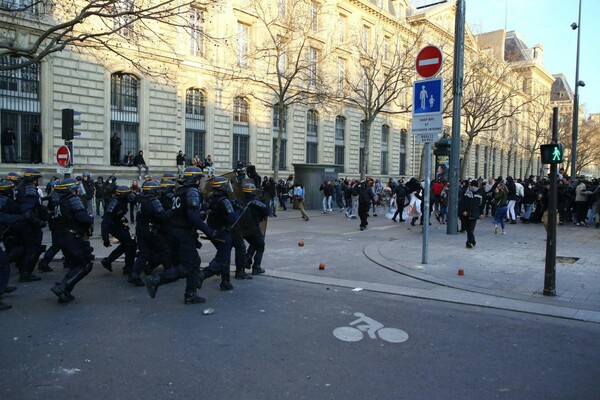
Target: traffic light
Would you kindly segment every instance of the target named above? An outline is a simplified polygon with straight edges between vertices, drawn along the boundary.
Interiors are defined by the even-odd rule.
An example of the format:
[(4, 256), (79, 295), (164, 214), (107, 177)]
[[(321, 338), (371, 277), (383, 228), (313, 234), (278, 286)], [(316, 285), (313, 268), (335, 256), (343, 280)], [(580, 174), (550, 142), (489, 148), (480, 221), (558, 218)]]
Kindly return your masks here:
[(451, 140), (444, 136), (434, 143), (435, 148), (434, 151), (434, 155), (439, 156), (449, 156), (451, 152)]
[(540, 149), (541, 153), (541, 160), (543, 164), (559, 164), (563, 162), (563, 145), (554, 143), (550, 144), (541, 145)]
[(82, 123), (77, 119), (80, 115), (80, 112), (77, 112), (72, 109), (62, 109), (62, 140), (72, 140), (76, 136), (80, 136), (80, 132), (74, 130), (74, 127), (79, 125)]

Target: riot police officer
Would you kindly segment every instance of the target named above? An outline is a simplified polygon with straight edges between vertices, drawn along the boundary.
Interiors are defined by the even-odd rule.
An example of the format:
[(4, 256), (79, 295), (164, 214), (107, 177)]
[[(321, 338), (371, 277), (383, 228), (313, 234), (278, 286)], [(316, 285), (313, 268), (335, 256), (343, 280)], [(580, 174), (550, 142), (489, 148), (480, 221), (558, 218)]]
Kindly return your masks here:
[(60, 250), (58, 246), (55, 241), (54, 226), (54, 208), (57, 206), (60, 199), (60, 195), (53, 189), (48, 198), (48, 208), (50, 213), (50, 217), (48, 223), (52, 238), (52, 244), (50, 248), (48, 248), (44, 255), (38, 264), (38, 270), (42, 272), (52, 272), (53, 270), (49, 265), (49, 264)]
[[(231, 230), (232, 245), (235, 255), (234, 259), (236, 268), (234, 278), (241, 280), (249, 280), (253, 277), (245, 272), (246, 247), (242, 230), (239, 226), (237, 226)], [(245, 209), (236, 198), (232, 203), (235, 213), (235, 220), (242, 219)]]
[(93, 217), (89, 214), (78, 196), (79, 182), (73, 178), (67, 178), (53, 188), (60, 196), (58, 203), (53, 209), (54, 229), (54, 240), (65, 256), (65, 266), (70, 270), (60, 282), (50, 289), (58, 298), (58, 303), (67, 303), (75, 299), (71, 292), (76, 284), (84, 278), (92, 269), (93, 263), (89, 260), (88, 247), (84, 241), (84, 236), (93, 224)]
[[(0, 232), (4, 232), (13, 224), (23, 221), (23, 216), (19, 215), (16, 205), (13, 198), (14, 194), (14, 186), (13, 182), (9, 180), (0, 182)], [(13, 286), (8, 286), (10, 275), (10, 265), (7, 257), (2, 248), (0, 246), (0, 295), (14, 291), (17, 288)], [(12, 308), (12, 306), (4, 303), (0, 300), (0, 310), (6, 310)]]
[(246, 265), (252, 267), (252, 275), (258, 275), (266, 272), (261, 266), (262, 259), (265, 247), (265, 243), (264, 236), (261, 229), (260, 222), (267, 218), (270, 213), (269, 207), (259, 200), (255, 198), (256, 188), (254, 184), (245, 184), (242, 190), (247, 202), (247, 207), (252, 219), (253, 228), (249, 233), (245, 235), (245, 239), (249, 244), (246, 256)]
[(110, 247), (109, 234), (118, 239), (120, 243), (118, 247), (110, 253), (108, 257), (104, 258), (101, 263), (104, 268), (112, 272), (113, 271), (111, 263), (124, 253), (125, 255), (125, 265), (123, 269), (123, 274), (130, 274), (132, 269), (136, 251), (136, 241), (131, 237), (125, 216), (128, 211), (128, 206), (133, 198), (131, 189), (126, 186), (117, 186), (114, 196), (109, 202), (102, 218), (101, 229), (102, 240), (105, 247)]
[(186, 285), (184, 297), (184, 304), (190, 304), (204, 303), (205, 299), (197, 295), (197, 289), (199, 285), (198, 276), (198, 269), (201, 261), (196, 248), (197, 229), (199, 229), (210, 238), (214, 237), (215, 231), (202, 220), (201, 213), (202, 197), (198, 189), (199, 184), (202, 177), (202, 171), (197, 167), (188, 167), (184, 171), (180, 187), (176, 190), (172, 205), (172, 215), (170, 221), (169, 233), (174, 239), (179, 262), (175, 266), (160, 273), (156, 273), (146, 277), (145, 282), (150, 297), (154, 298), (159, 286), (168, 283), (181, 279), (186, 277)]
[(22, 180), (23, 184), (17, 191), (17, 202), (19, 206), (20, 214), (24, 217), (24, 221), (15, 226), (18, 233), (24, 249), (23, 257), (17, 262), (20, 272), (19, 282), (30, 282), (42, 279), (32, 274), (41, 253), (44, 249), (41, 244), (43, 236), (42, 229), (46, 224), (47, 214), (47, 209), (41, 204), (41, 200), (38, 192), (37, 187), (41, 175), (40, 170), (29, 168), (25, 170)]
[(214, 275), (221, 275), (220, 289), (223, 291), (234, 289), (230, 282), (229, 269), (230, 265), (232, 245), (231, 232), (231, 227), (235, 220), (235, 213), (231, 202), (228, 197), (227, 192), (232, 190), (229, 180), (224, 177), (220, 176), (212, 179), (211, 183), (212, 193), (208, 200), (208, 204), (209, 212), (207, 220), (208, 225), (218, 233), (210, 240), (217, 251), (213, 259), (206, 268), (201, 271), (199, 275), (199, 286), (207, 278)]
[(170, 250), (161, 226), (165, 225), (171, 214), (171, 210), (166, 211), (156, 196), (159, 189), (159, 183), (154, 181), (145, 181), (142, 186), (142, 193), (138, 199), (139, 209), (137, 214), (136, 233), (138, 250), (139, 251), (134, 263), (132, 272), (128, 278), (128, 282), (136, 286), (144, 286), (143, 282), (140, 278), (140, 274), (148, 262), (152, 269), (161, 264), (167, 269), (171, 266)]

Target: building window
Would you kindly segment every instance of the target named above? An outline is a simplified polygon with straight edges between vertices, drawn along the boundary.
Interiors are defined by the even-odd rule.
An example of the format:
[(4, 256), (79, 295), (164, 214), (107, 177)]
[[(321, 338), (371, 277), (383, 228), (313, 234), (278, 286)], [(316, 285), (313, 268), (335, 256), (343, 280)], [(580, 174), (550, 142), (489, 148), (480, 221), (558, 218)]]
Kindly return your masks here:
[(190, 28), (191, 32), (190, 43), (190, 54), (196, 56), (205, 56), (205, 35), (204, 31), (205, 27), (204, 12), (201, 10), (196, 8), (192, 8), (190, 14)]
[(385, 37), (383, 43), (383, 59), (386, 63), (387, 62), (390, 60), (390, 53), (389, 55), (390, 49), (390, 39), (389, 37)]
[(399, 163), (400, 161), (399, 168), (399, 175), (404, 176), (406, 175), (406, 165), (407, 143), (407, 134), (406, 130), (402, 129), (401, 128), (400, 139), (400, 152)]
[(345, 133), (346, 119), (341, 116), (337, 116), (335, 123), (335, 158), (334, 163), (338, 165), (345, 165)]
[(205, 96), (204, 92), (199, 89), (191, 88), (186, 90), (186, 116), (191, 118), (204, 120), (206, 111), (205, 108)]
[(285, 72), (287, 68), (287, 55), (285, 52), (285, 39), (282, 35), (277, 35), (277, 40), (276, 47), (278, 54), (278, 73), (281, 74), (285, 73)]
[(475, 165), (474, 174), (473, 178), (478, 178), (479, 174), (479, 166), (480, 150), (480, 146), (479, 144), (475, 146)]
[(239, 67), (247, 67), (248, 65), (249, 44), (250, 38), (250, 28), (248, 25), (238, 22), (238, 32), (237, 55), (237, 63)]
[(273, 117), (272, 122), (273, 128), (273, 149), (272, 164), (272, 168), (275, 169), (275, 146), (279, 133), (279, 127), (281, 122), (282, 136), (281, 137), (281, 143), (279, 151), (279, 169), (284, 171), (287, 167), (287, 150), (286, 128), (287, 112), (287, 108), (283, 108), (283, 113), (281, 121), (280, 122), (277, 104), (273, 106)]
[(364, 153), (365, 139), (366, 135), (365, 126), (365, 121), (361, 119), (359, 130), (360, 134), (359, 151), (359, 172), (362, 173), (365, 160)]
[(307, 131), (306, 154), (306, 163), (318, 163), (318, 113), (314, 110), (309, 110), (307, 113)]
[(389, 130), (389, 126), (383, 124), (382, 128), (381, 139), (381, 146), (380, 169), (380, 174), (384, 175), (388, 174), (388, 150)]
[(206, 109), (205, 111), (206, 96), (202, 90), (195, 88), (190, 88), (186, 90), (186, 97), (185, 102), (186, 106), (185, 113), (185, 145), (184, 143), (185, 153), (189, 158), (196, 154), (201, 158), (205, 156), (206, 149), (205, 144), (206, 136), (205, 121)]
[(317, 32), (319, 28), (318, 13), (319, 9), (319, 5), (315, 2), (311, 2), (310, 13), (310, 17), (311, 29), (313, 32)]
[(363, 53), (368, 53), (369, 51), (370, 37), (371, 33), (370, 31), (370, 27), (366, 26), (363, 26), (362, 35), (362, 47)]
[(489, 153), (489, 149), (486, 145), (484, 148), (484, 158), (483, 173), (483, 177), (486, 178), (488, 177), (489, 169), (488, 171), (489, 165), (489, 156), (488, 151)]
[(499, 174), (501, 177), (504, 173), (504, 158), (505, 158), (504, 154), (504, 150), (501, 150), (500, 153), (500, 170)]
[[(23, 162), (30, 162), (31, 158), (30, 145), (30, 134), (33, 127), (40, 125), (41, 107), (39, 98), (40, 78), (40, 71), (39, 64), (35, 63), (25, 67), (0, 71), (0, 125), (3, 132), (7, 128), (11, 128), (15, 134), (16, 138), (15, 150), (17, 160)], [(25, 57), (0, 56), (0, 66), (12, 68), (27, 61)]]
[(246, 100), (241, 97), (236, 97), (234, 100), (233, 130), (232, 163), (232, 167), (235, 168), (239, 160), (246, 165), (249, 161), (249, 147), (250, 143), (249, 120), (249, 106)]
[(117, 31), (122, 36), (126, 38), (131, 38), (134, 33), (134, 24), (135, 4), (135, 0), (124, 0), (122, 1), (114, 2), (113, 8), (114, 6), (113, 14), (117, 15), (113, 20), (113, 29)]
[(495, 148), (493, 148), (490, 162), (491, 166), (490, 171), (490, 175), (487, 177), (496, 177), (496, 167), (497, 149)]
[(286, 1), (288, 0), (277, 0), (278, 10), (278, 16), (280, 17), (284, 17), (286, 14)]
[(138, 108), (140, 83), (137, 77), (133, 75), (124, 73), (116, 73), (111, 76), (111, 133), (117, 132), (122, 140), (121, 154), (124, 155), (129, 151), (135, 155), (139, 150), (139, 112)]
[(309, 53), (309, 86), (316, 86), (318, 70), (317, 70), (319, 55), (319, 50), (310, 46)]
[(347, 17), (343, 15), (340, 14), (338, 18), (338, 38), (340, 43), (344, 43), (346, 40), (347, 32), (346, 34), (347, 26)]

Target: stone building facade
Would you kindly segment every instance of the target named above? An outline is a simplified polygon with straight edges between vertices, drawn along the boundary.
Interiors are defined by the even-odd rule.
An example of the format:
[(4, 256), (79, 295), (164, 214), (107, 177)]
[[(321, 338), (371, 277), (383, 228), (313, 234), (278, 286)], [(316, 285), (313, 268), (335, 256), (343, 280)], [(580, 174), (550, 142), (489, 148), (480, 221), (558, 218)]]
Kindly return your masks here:
[[(44, 58), (42, 62), (19, 70), (0, 71), (0, 128), (10, 126), (18, 132), (18, 153), (25, 162), (30, 157), (27, 139), (33, 125), (40, 125), (44, 136), (42, 161), (50, 164), (61, 143), (61, 109), (71, 108), (81, 113), (81, 136), (74, 139), (74, 157), (78, 165), (110, 165), (109, 143), (113, 132), (117, 132), (123, 141), (121, 156), (143, 150), (146, 161), (155, 170), (174, 168), (177, 151), (183, 149), (189, 161), (197, 153), (202, 159), (210, 153), (218, 171), (230, 170), (238, 161), (254, 163), (262, 174), (270, 175), (273, 170), (273, 151), (278, 123), (285, 126), (279, 165), (280, 176), (291, 174), (295, 163), (331, 164), (343, 176), (356, 177), (360, 175), (364, 115), (358, 109), (343, 101), (328, 101), (315, 105), (298, 104), (288, 109), (285, 121), (279, 121), (270, 102), (268, 90), (231, 78), (231, 74), (245, 52), (260, 40), (261, 31), (256, 26), (257, 18), (251, 7), (252, 0), (232, 0), (210, 7), (189, 7), (190, 28), (186, 31), (155, 23), (163, 42), (138, 44), (125, 51), (141, 64), (159, 73), (149, 75), (137, 69), (128, 61), (110, 52), (69, 47)], [(452, 2), (417, 10), (407, 0), (321, 0), (307, 3), (310, 11), (318, 10), (319, 33), (310, 39), (316, 48), (324, 50), (343, 28), (347, 33), (375, 41), (379, 38), (365, 36), (364, 28), (381, 24), (387, 32), (401, 33), (403, 42), (446, 43), (444, 52), (452, 51), (455, 6)], [(410, 134), (411, 114), (392, 107), (376, 118), (371, 128), (368, 175), (378, 177), (420, 176), (421, 147)], [(521, 59), (502, 60), (515, 34), (473, 35), (467, 27), (465, 52), (492, 51), (500, 55), (499, 62), (514, 63), (514, 71), (525, 84), (521, 89), (523, 100), (543, 91), (550, 93), (553, 78), (544, 70), (539, 46), (529, 49), (518, 39)], [(523, 176), (524, 156), (518, 148), (509, 148), (504, 139), (490, 145), (480, 136), (468, 161), (468, 177), (506, 175)], [(42, 29), (37, 20), (23, 16), (10, 27), (10, 15), (3, 15), (4, 35), (19, 30), (24, 24)], [(521, 133), (521, 128), (500, 127), (493, 134), (500, 137)], [(271, 0), (265, 3), (278, 12), (291, 2)], [(336, 62), (318, 68), (336, 79)], [(510, 126), (519, 127), (527, 123), (526, 110)], [(9, 56), (1, 56), (3, 66), (15, 61)], [(127, 35), (114, 38), (127, 48)], [(345, 65), (345, 73), (356, 73), (354, 65)], [(451, 118), (445, 118), (444, 126), (451, 127)], [(335, 50), (345, 54), (350, 51), (341, 47)], [(413, 95), (406, 92), (403, 102)]]

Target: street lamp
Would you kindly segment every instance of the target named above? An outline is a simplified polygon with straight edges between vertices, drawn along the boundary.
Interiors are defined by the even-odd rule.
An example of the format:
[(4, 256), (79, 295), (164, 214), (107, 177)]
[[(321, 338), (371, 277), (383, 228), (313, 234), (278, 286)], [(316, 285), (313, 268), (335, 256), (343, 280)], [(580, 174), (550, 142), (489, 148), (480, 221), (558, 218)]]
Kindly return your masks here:
[(581, 13), (581, 0), (579, 0), (579, 5), (578, 22), (571, 23), (571, 28), (577, 31), (576, 65), (575, 85), (574, 100), (573, 114), (572, 137), (571, 160), (571, 179), (576, 179), (576, 163), (577, 151), (578, 129), (579, 103), (578, 90), (579, 86), (584, 87), (585, 83), (579, 79), (579, 63), (580, 41), (580, 35), (581, 27), (580, 29)]

